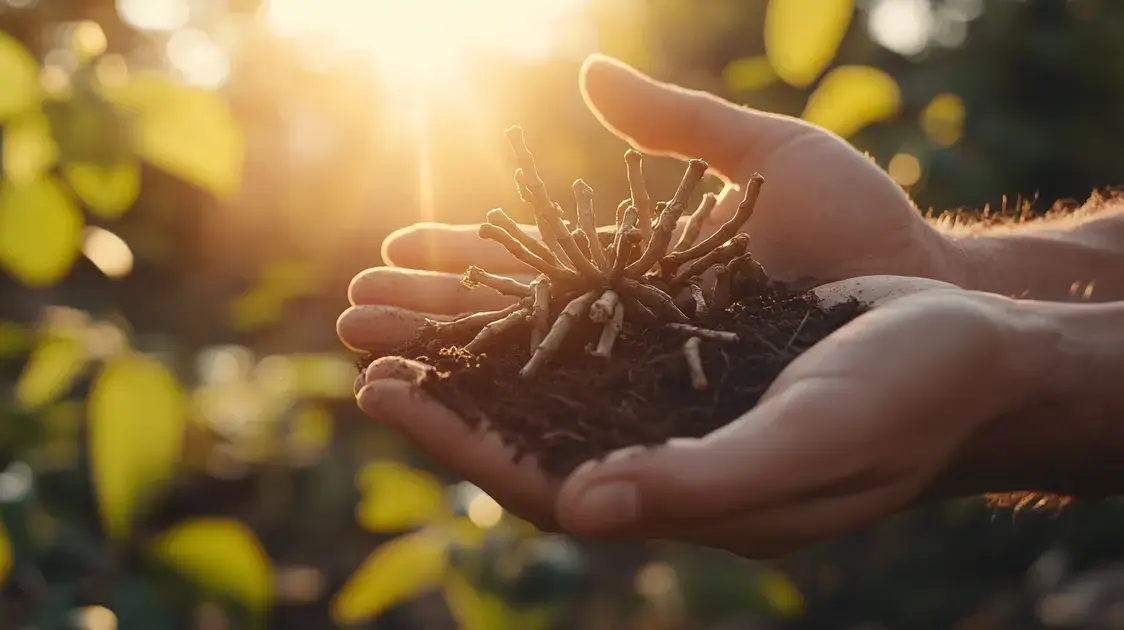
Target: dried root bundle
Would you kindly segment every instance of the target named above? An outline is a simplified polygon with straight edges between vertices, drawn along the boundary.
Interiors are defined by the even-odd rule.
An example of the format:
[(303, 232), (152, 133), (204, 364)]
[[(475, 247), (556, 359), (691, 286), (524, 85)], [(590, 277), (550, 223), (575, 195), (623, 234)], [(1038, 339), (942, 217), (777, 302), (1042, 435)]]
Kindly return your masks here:
[(534, 377), (559, 351), (579, 323), (589, 320), (602, 328), (598, 341), (589, 350), (592, 355), (608, 359), (625, 324), (637, 327), (664, 325), (669, 332), (689, 336), (683, 350), (694, 388), (708, 387), (699, 356), (700, 343), (737, 343), (737, 334), (698, 327), (697, 319), (731, 306), (731, 283), (739, 278), (762, 284), (768, 280), (763, 268), (747, 251), (749, 238), (740, 232), (752, 213), (764, 179), (756, 173), (745, 186), (745, 196), (734, 215), (708, 237), (699, 240), (704, 224), (716, 204), (713, 194), (705, 195), (673, 245), (675, 231), (708, 167), (704, 160), (691, 160), (672, 199), (653, 204), (644, 178), (641, 154), (631, 149), (624, 156), (631, 196), (617, 206), (615, 231), (610, 243), (601, 243), (596, 230), (593, 189), (580, 179), (573, 183), (577, 229), (566, 224), (561, 206), (551, 199), (519, 126), (505, 132), (517, 162), (515, 181), (521, 199), (532, 207), (541, 238), (526, 233), (500, 208), (489, 211), (478, 236), (499, 242), (511, 255), (539, 275), (528, 284), (471, 266), (462, 280), (468, 288), (486, 287), (521, 300), (504, 310), (468, 315), (451, 322), (429, 323), (429, 334), (439, 337), (475, 331), (477, 335), (464, 348), (477, 354), (500, 336), (517, 329), (529, 330), (531, 357), (519, 373), (522, 378)]

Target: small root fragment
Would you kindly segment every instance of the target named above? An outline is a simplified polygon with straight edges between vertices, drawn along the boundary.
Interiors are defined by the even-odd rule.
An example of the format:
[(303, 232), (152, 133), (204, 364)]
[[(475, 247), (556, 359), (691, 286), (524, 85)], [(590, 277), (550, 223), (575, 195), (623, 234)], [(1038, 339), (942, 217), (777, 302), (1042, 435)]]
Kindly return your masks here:
[(646, 240), (650, 238), (653, 232), (652, 222), (651, 200), (648, 192), (643, 170), (643, 155), (634, 149), (629, 149), (624, 156), (631, 197), (631, 205), (637, 208), (638, 220), (638, 227), (642, 236)]
[(446, 322), (441, 322), (427, 319), (423, 325), (423, 334), (432, 335), (439, 338), (459, 335), (473, 331), (477, 331), (494, 322), (502, 319), (524, 308), (526, 304), (520, 303), (515, 303), (501, 310), (480, 312), (471, 314)]
[(732, 275), (737, 275), (748, 279), (755, 284), (764, 285), (768, 284), (769, 280), (768, 274), (761, 264), (753, 257), (751, 253), (747, 252), (731, 260), (728, 264)]
[(721, 226), (712, 235), (695, 245), (682, 251), (673, 252), (660, 261), (660, 265), (665, 274), (669, 274), (686, 262), (702, 257), (732, 239), (749, 219), (753, 213), (764, 179), (758, 172), (749, 181), (746, 187), (746, 192), (733, 217)]
[(646, 272), (667, 254), (667, 249), (678, 220), (685, 210), (687, 202), (701, 181), (708, 167), (705, 161), (692, 158), (672, 200), (661, 210), (659, 219), (648, 245), (640, 259), (628, 267), (626, 274), (631, 277), (636, 277)]
[(624, 305), (618, 301), (613, 310), (611, 317), (605, 324), (603, 328), (596, 348), (592, 354), (597, 357), (607, 359), (611, 357), (612, 350), (616, 340), (620, 333), (623, 326), (625, 309)]
[(543, 242), (564, 264), (577, 264), (570, 261), (559, 240), (561, 236), (555, 231), (550, 218), (555, 210), (544, 183), (539, 176), (533, 156), (526, 144), (523, 129), (517, 125), (505, 130), (505, 135), (516, 158), (517, 166), (515, 173), (515, 180), (520, 197), (523, 201), (532, 205)]
[(552, 265), (560, 267), (565, 267), (553, 252), (544, 244), (527, 233), (508, 215), (501, 209), (497, 208), (489, 211), (486, 215), (487, 222), (503, 229), (523, 246), (534, 254)]
[(672, 250), (673, 253), (686, 250), (694, 244), (701, 232), (702, 226), (710, 216), (717, 202), (717, 196), (713, 193), (706, 193), (703, 197), (697, 209), (693, 212), (680, 237), (676, 244)]
[(474, 289), (480, 286), (486, 286), (502, 294), (520, 297), (525, 297), (531, 294), (531, 286), (517, 281), (511, 278), (494, 275), (474, 265), (467, 269), (461, 281), (462, 285), (469, 289)]
[(477, 235), (482, 238), (495, 241), (503, 245), (512, 256), (525, 264), (550, 277), (552, 281), (559, 283), (573, 283), (580, 282), (581, 278), (576, 272), (550, 263), (536, 255), (505, 230), (490, 223), (484, 223), (479, 226)]
[(702, 286), (702, 280), (697, 275), (688, 281), (688, 289), (694, 308), (694, 317), (700, 317), (705, 316), (708, 311), (708, 306)]
[(519, 372), (520, 378), (529, 378), (535, 375), (561, 348), (563, 342), (577, 321), (586, 315), (592, 303), (600, 296), (600, 291), (590, 291), (572, 300), (561, 312), (545, 337), (535, 350), (531, 358)]
[(689, 324), (679, 323), (668, 323), (665, 327), (671, 330), (692, 335), (692, 336), (714, 341), (725, 343), (737, 343), (740, 339), (736, 333), (703, 328)]
[(731, 272), (729, 267), (723, 264), (719, 264), (714, 267), (715, 282), (711, 293), (710, 306), (711, 311), (715, 312), (719, 312), (728, 308), (730, 304), (731, 288)]
[(634, 297), (658, 316), (661, 315), (674, 322), (683, 323), (689, 323), (690, 319), (677, 307), (673, 299), (668, 294), (653, 286), (628, 277), (620, 278), (620, 288)]
[(582, 180), (578, 179), (573, 184), (574, 193), (576, 201), (576, 211), (579, 227), (587, 239), (592, 260), (600, 270), (608, 272), (610, 265), (597, 234), (596, 217), (593, 205), (593, 189)]
[(699, 391), (707, 389), (709, 385), (703, 366), (700, 351), (701, 338), (697, 337), (692, 337), (683, 344), (683, 352), (689, 370), (692, 387)]
[(590, 316), (591, 320), (597, 323), (607, 323), (613, 318), (617, 307), (620, 303), (620, 297), (618, 293), (611, 289), (607, 289), (590, 307)]
[(749, 236), (743, 233), (735, 236), (723, 245), (712, 250), (702, 257), (693, 260), (679, 271), (671, 280), (672, 286), (681, 286), (691, 278), (702, 274), (714, 264), (728, 264), (735, 258), (745, 253), (748, 246)]
[(549, 318), (551, 291), (549, 280), (545, 276), (541, 276), (531, 283), (533, 301), (530, 319), (532, 326), (530, 341), (530, 349), (532, 353), (542, 342), (545, 337), (550, 325)]
[(522, 308), (502, 318), (487, 325), (465, 346), (465, 350), (473, 354), (478, 354), (485, 346), (493, 341), (499, 336), (525, 322), (529, 314), (527, 308)]

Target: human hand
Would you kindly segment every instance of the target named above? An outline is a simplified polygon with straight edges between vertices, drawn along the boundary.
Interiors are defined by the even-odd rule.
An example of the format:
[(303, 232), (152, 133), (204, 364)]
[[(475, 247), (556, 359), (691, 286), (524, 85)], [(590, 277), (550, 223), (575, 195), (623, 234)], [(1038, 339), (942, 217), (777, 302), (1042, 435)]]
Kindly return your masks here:
[[(1058, 336), (1051, 322), (1002, 297), (960, 290), (942, 282), (901, 277), (863, 277), (816, 289), (826, 305), (853, 296), (875, 307), (804, 353), (788, 366), (753, 409), (729, 425), (701, 439), (679, 439), (660, 447), (627, 449), (580, 468), (563, 481), (540, 474), (531, 458), (512, 464), (512, 452), (493, 434), (468, 429), (453, 413), (421, 392), (411, 381), (425, 367), (398, 359), (382, 359), (369, 366), (358, 402), (366, 413), (399, 431), (430, 457), (483, 488), (507, 508), (542, 527), (581, 535), (674, 540), (720, 548), (751, 557), (773, 556), (865, 526), (942, 491), (939, 483), (963, 470), (982, 470), (977, 457), (991, 458), (1003, 446), (994, 429), (1004, 417), (1028, 402), (1054, 364)], [(990, 488), (956, 488), (962, 491), (984, 491)]]

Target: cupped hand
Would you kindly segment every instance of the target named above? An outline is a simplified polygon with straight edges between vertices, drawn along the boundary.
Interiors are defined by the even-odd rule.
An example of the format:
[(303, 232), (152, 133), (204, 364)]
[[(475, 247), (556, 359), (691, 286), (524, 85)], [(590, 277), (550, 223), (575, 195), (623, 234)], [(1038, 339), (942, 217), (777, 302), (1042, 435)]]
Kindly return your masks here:
[(680, 439), (656, 448), (627, 449), (583, 466), (563, 481), (543, 476), (530, 458), (513, 465), (510, 451), (493, 433), (468, 429), (453, 413), (425, 395), (412, 381), (424, 367), (392, 358), (373, 363), (358, 398), (363, 411), (406, 435), (422, 451), (484, 489), (511, 511), (545, 528), (592, 536), (672, 540), (721, 548), (750, 557), (773, 556), (868, 525), (931, 496), (940, 479), (955, 476), (957, 466), (972, 467), (974, 453), (994, 454), (979, 441), (988, 439), (993, 424), (1031, 397), (1052, 363), (1057, 334), (1047, 322), (1023, 313), (1014, 301), (987, 294), (964, 291), (942, 282), (902, 277), (862, 277), (817, 288), (825, 304), (855, 296), (874, 308), (808, 350), (786, 368), (755, 408), (722, 429), (700, 439)]

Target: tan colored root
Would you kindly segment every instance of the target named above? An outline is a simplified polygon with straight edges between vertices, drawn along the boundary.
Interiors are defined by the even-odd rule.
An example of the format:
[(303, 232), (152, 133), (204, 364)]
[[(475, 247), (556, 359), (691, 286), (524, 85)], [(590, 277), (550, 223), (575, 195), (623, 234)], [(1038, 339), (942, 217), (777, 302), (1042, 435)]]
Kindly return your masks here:
[(643, 156), (637, 151), (630, 149), (625, 153), (626, 168), (631, 197), (631, 205), (637, 208), (638, 220), (638, 227), (644, 240), (650, 239), (653, 232), (652, 222), (651, 200), (648, 192), (643, 170)]
[(502, 294), (520, 297), (525, 297), (531, 294), (531, 286), (517, 281), (511, 278), (491, 274), (478, 267), (473, 265), (466, 270), (461, 282), (466, 288), (474, 289), (480, 286), (486, 286)]
[[(635, 228), (637, 217), (636, 208), (630, 205), (623, 210), (618, 218), (618, 224), (614, 234), (614, 238), (610, 248), (609, 254), (615, 268), (615, 266), (620, 258), (619, 253), (621, 249), (621, 239), (629, 228)], [(627, 263), (628, 256), (624, 259)]]
[(651, 310), (658, 316), (662, 314), (666, 318), (678, 323), (688, 323), (690, 320), (676, 305), (673, 299), (661, 290), (651, 285), (643, 283), (631, 278), (625, 277), (620, 279), (620, 288), (628, 293)]
[(685, 342), (683, 346), (683, 352), (688, 368), (692, 385), (695, 390), (703, 390), (708, 389), (709, 385), (702, 362), (700, 351), (701, 338), (697, 337), (692, 337)]
[(760, 174), (755, 174), (748, 182), (745, 195), (733, 217), (725, 223), (714, 233), (696, 245), (682, 251), (672, 253), (659, 262), (665, 274), (669, 274), (685, 262), (702, 257), (733, 238), (750, 218), (753, 213), (764, 179)]
[(694, 313), (696, 317), (704, 316), (708, 311), (708, 305), (703, 291), (701, 278), (694, 276), (688, 282), (688, 290), (694, 305)]
[(694, 244), (702, 230), (702, 227), (710, 216), (717, 202), (717, 196), (712, 193), (706, 193), (703, 197), (699, 205), (691, 215), (689, 220), (676, 244), (672, 249), (673, 253), (685, 250), (689, 248)]
[(470, 314), (451, 321), (443, 322), (427, 319), (422, 326), (427, 332), (439, 337), (460, 335), (472, 331), (478, 331), (485, 326), (508, 316), (525, 307), (521, 302), (509, 306), (501, 310), (481, 312)]
[(526, 145), (523, 130), (518, 126), (513, 126), (504, 132), (516, 157), (517, 167), (515, 174), (515, 181), (522, 201), (533, 204), (537, 225), (544, 243), (563, 263), (573, 265), (560, 243), (560, 238), (551, 224), (550, 217), (555, 213), (555, 207), (549, 196), (544, 183), (539, 176), (533, 156)]
[(478, 235), (483, 238), (495, 241), (504, 246), (510, 254), (521, 262), (550, 277), (552, 281), (560, 283), (572, 283), (580, 281), (580, 277), (576, 272), (549, 263), (536, 255), (521, 244), (505, 230), (489, 223), (479, 225)]
[[(588, 279), (595, 282), (604, 282), (604, 277), (600, 270), (582, 253), (569, 229), (562, 219), (562, 211), (560, 206), (554, 203), (551, 209), (541, 211), (547, 228), (551, 231), (562, 251), (576, 270)], [(521, 171), (517, 171), (517, 182), (521, 182), (524, 176)]]
[(617, 306), (620, 304), (620, 297), (618, 293), (612, 289), (608, 289), (590, 306), (590, 316), (591, 320), (597, 323), (606, 323), (612, 318)]
[(688, 167), (673, 198), (663, 209), (648, 245), (640, 259), (627, 268), (626, 273), (629, 277), (637, 277), (650, 269), (665, 256), (674, 230), (680, 217), (686, 209), (687, 202), (701, 181), (708, 167), (704, 160), (693, 159), (689, 163)]
[(748, 246), (749, 236), (743, 233), (737, 235), (725, 244), (710, 251), (703, 257), (693, 260), (680, 270), (671, 281), (672, 286), (680, 286), (686, 282), (692, 277), (701, 275), (714, 264), (727, 264), (737, 257), (745, 253)]
[(657, 321), (656, 315), (646, 306), (634, 297), (622, 296), (622, 303), (625, 308), (625, 315), (627, 320), (640, 326), (647, 326), (653, 324)]
[(737, 343), (740, 339), (736, 333), (703, 328), (689, 324), (679, 323), (670, 323), (665, 326), (671, 330), (688, 334), (697, 337), (713, 341), (728, 343)]
[(728, 264), (732, 274), (744, 277), (757, 284), (763, 285), (768, 284), (769, 278), (766, 271), (763, 267), (751, 254), (747, 252), (731, 260)]
[(573, 187), (576, 203), (576, 213), (579, 226), (589, 242), (589, 249), (592, 261), (605, 273), (609, 270), (610, 264), (597, 234), (596, 217), (593, 205), (593, 189), (581, 179), (574, 181)]
[(488, 222), (503, 229), (528, 250), (545, 261), (555, 266), (565, 267), (553, 252), (541, 242), (528, 234), (512, 219), (501, 209), (497, 208), (488, 212), (486, 216)]
[(610, 318), (605, 324), (603, 328), (597, 345), (592, 354), (597, 357), (607, 359), (611, 357), (613, 347), (622, 329), (623, 325), (625, 309), (624, 305), (618, 301), (613, 310)]
[(486, 326), (465, 346), (465, 350), (471, 353), (476, 354), (499, 336), (525, 322), (530, 312), (525, 307), (520, 309)]
[(624, 199), (618, 204), (615, 215), (615, 224), (618, 229), (623, 225), (623, 218), (625, 210), (629, 207), (632, 206), (631, 199)]
[(530, 360), (524, 365), (519, 374), (521, 378), (528, 378), (534, 376), (558, 351), (561, 347), (563, 342), (575, 324), (586, 315), (592, 303), (600, 295), (600, 291), (590, 291), (571, 301), (561, 312), (544, 339), (535, 350)]
[(729, 307), (731, 294), (731, 273), (730, 269), (727, 265), (719, 264), (714, 267), (715, 282), (711, 293), (710, 308), (713, 312), (723, 311)]
[(631, 259), (634, 248), (641, 242), (643, 238), (640, 232), (637, 228), (630, 226), (626, 226), (620, 236), (616, 245), (616, 250), (614, 258), (614, 264), (610, 274), (610, 283), (616, 283), (624, 276), (628, 262)]
[(550, 325), (549, 317), (551, 293), (551, 287), (549, 281), (544, 275), (531, 282), (533, 301), (530, 319), (532, 326), (530, 341), (530, 349), (532, 353), (541, 344), (546, 335)]

